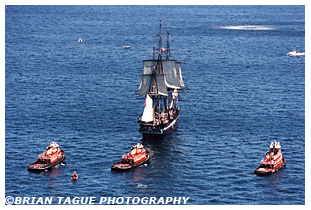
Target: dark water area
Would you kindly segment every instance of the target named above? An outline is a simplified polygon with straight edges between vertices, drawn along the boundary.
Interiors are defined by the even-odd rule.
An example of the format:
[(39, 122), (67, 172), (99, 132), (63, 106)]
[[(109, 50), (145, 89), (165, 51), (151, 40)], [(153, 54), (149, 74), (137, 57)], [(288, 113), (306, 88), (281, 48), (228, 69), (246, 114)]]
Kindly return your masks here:
[[(84, 196), (107, 197), (111, 196), (136, 197), (190, 197), (188, 204), (256, 204), (305, 205), (305, 56), (290, 57), (286, 54), (294, 48), (305, 53), (305, 6), (5, 6), (5, 196), (18, 197), (62, 196), (67, 197)], [(181, 94), (179, 128), (159, 142), (143, 141), (136, 121), (142, 115), (144, 100), (133, 100), (133, 94), (138, 88), (143, 64), (139, 60), (152, 58), (152, 51), (147, 51), (156, 43), (160, 17), (164, 32), (169, 26), (172, 49), (179, 53), (171, 56), (185, 62), (182, 67), (184, 81), (189, 90)], [(113, 173), (109, 167), (138, 142), (142, 142), (151, 153), (150, 164), (125, 173)], [(28, 172), (26, 166), (33, 162), (51, 141), (56, 141), (67, 155), (66, 163), (39, 174)], [(254, 176), (254, 170), (260, 163), (271, 142), (276, 140), (281, 142), (283, 154), (287, 162), (287, 167), (269, 177)], [(79, 175), (79, 180), (74, 183), (69, 179), (74, 169)], [(130, 45), (131, 49), (122, 49), (123, 45)], [(84, 40), (81, 44), (77, 43), (79, 36)]]

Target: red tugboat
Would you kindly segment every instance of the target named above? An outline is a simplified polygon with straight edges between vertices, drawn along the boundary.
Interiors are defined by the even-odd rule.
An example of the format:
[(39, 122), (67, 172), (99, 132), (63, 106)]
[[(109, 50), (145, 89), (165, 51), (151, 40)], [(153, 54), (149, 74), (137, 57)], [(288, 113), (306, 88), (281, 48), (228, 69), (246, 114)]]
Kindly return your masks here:
[(120, 171), (125, 171), (136, 167), (140, 165), (142, 165), (148, 162), (150, 157), (148, 153), (144, 148), (142, 144), (138, 143), (138, 144), (134, 146), (131, 148), (131, 152), (127, 154), (122, 156), (122, 160), (116, 163), (111, 166), (111, 170)]
[(64, 161), (66, 157), (65, 153), (64, 152), (59, 146), (56, 142), (52, 142), (49, 146), (48, 144), (46, 151), (38, 156), (38, 160), (36, 161), (32, 164), (28, 166), (28, 170), (33, 171), (42, 171), (50, 168)]
[(275, 142), (271, 142), (269, 152), (268, 150), (265, 157), (266, 158), (261, 161), (261, 165), (253, 172), (256, 174), (262, 176), (269, 175), (276, 172), (284, 167), (285, 167), (286, 163), (285, 159), (282, 154), (281, 151), (281, 147), (280, 142), (274, 141)]

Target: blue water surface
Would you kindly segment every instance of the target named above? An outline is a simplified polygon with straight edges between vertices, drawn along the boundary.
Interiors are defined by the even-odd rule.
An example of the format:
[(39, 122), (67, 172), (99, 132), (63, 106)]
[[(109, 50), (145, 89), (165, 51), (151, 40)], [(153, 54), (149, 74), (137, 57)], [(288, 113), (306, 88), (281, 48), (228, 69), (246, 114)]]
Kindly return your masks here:
[[(22, 197), (58, 196), (133, 197), (190, 197), (188, 204), (272, 204), (301, 205), (305, 203), (305, 56), (291, 57), (285, 55), (294, 48), (299, 51), (305, 52), (305, 6), (5, 6), (5, 196)], [(133, 93), (138, 89), (142, 68), (140, 60), (152, 58), (152, 51), (148, 51), (159, 39), (153, 35), (158, 33), (160, 17), (164, 33), (169, 27), (172, 51), (179, 53), (172, 56), (184, 62), (182, 67), (184, 81), (189, 90), (181, 94), (179, 128), (160, 142), (143, 141), (136, 122), (143, 112), (144, 100), (133, 100)], [(57, 141), (67, 155), (66, 164), (40, 174), (28, 172), (26, 166), (33, 162), (51, 141)], [(111, 172), (110, 166), (129, 151), (129, 146), (141, 141), (152, 154), (149, 165), (124, 173)], [(274, 139), (281, 142), (283, 154), (287, 161), (286, 168), (268, 177), (254, 176), (254, 170), (259, 164), (270, 144)], [(79, 175), (79, 180), (74, 183), (69, 179), (74, 169)], [(123, 45), (130, 45), (131, 49), (122, 49)], [(84, 40), (81, 44), (77, 43), (79, 36)]]

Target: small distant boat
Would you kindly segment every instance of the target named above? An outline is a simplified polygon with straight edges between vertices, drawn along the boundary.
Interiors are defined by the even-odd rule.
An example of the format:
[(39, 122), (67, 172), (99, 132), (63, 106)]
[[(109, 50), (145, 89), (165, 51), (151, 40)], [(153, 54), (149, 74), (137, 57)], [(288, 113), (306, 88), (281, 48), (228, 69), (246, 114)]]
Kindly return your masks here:
[(77, 180), (78, 178), (78, 174), (74, 171), (71, 177), (71, 180)]
[(132, 47), (130, 46), (123, 46), (124, 49), (128, 49)]
[(294, 50), (288, 53), (287, 54), (287, 55), (292, 56), (298, 56), (305, 55), (305, 53), (303, 53), (299, 52), (294, 49)]
[(82, 38), (79, 38), (78, 41), (78, 43), (82, 43), (83, 39), (82, 41)]
[(61, 163), (65, 160), (66, 156), (64, 152), (59, 146), (56, 142), (52, 142), (52, 143), (48, 145), (46, 151), (38, 156), (38, 160), (34, 162), (35, 163), (29, 165), (27, 169), (31, 171), (42, 171), (50, 168), (56, 165)]
[(150, 157), (149, 156), (148, 152), (147, 152), (142, 144), (138, 143), (138, 144), (132, 147), (130, 153), (127, 154), (122, 156), (122, 160), (116, 163), (111, 166), (111, 170), (120, 171), (126, 171), (136, 167), (144, 164), (148, 162)]
[(254, 172), (254, 173), (260, 176), (263, 176), (272, 174), (285, 167), (286, 163), (285, 159), (282, 154), (281, 151), (281, 147), (280, 142), (274, 141), (276, 142), (271, 142), (270, 146), (270, 150), (266, 153), (265, 160), (264, 158), (261, 162), (261, 164)]

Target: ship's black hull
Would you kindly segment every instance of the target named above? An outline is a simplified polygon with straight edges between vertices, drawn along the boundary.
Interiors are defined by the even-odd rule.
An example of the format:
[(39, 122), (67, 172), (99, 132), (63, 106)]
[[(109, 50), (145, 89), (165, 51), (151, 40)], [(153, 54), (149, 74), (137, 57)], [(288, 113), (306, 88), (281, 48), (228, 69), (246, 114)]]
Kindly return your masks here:
[(175, 130), (178, 126), (178, 121), (179, 115), (174, 119), (170, 120), (167, 124), (163, 125), (155, 125), (157, 126), (150, 124), (141, 124), (139, 131), (141, 133), (142, 133), (144, 139), (157, 138), (161, 138)]

